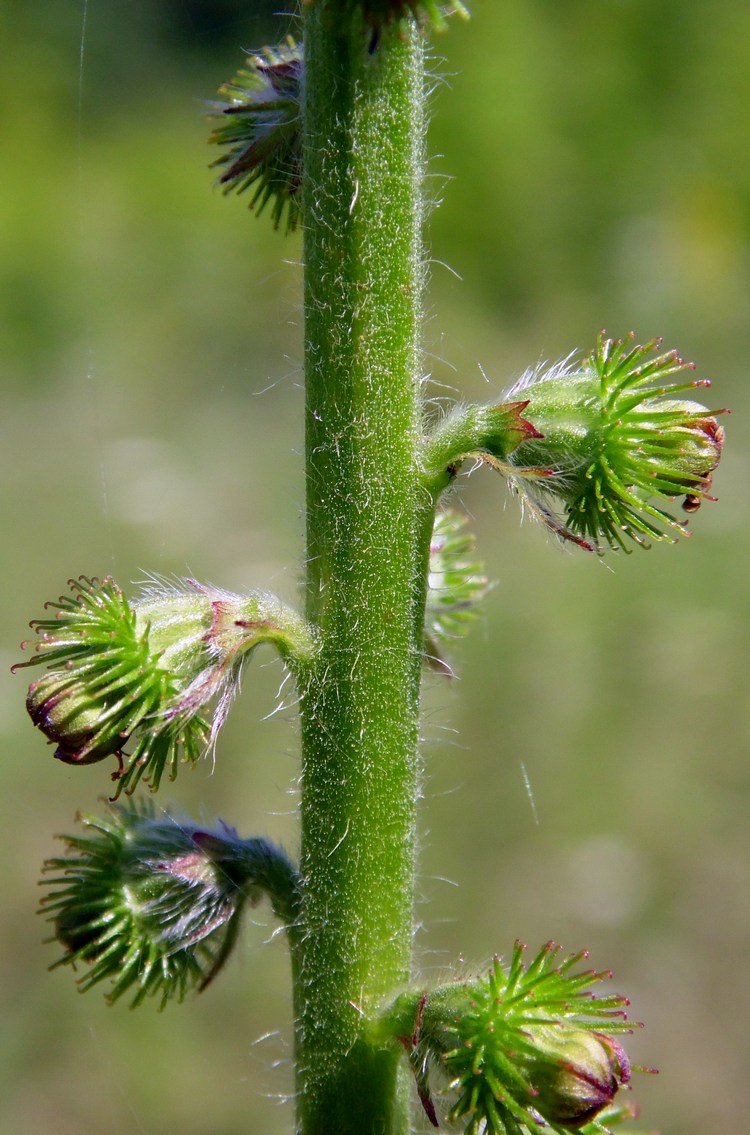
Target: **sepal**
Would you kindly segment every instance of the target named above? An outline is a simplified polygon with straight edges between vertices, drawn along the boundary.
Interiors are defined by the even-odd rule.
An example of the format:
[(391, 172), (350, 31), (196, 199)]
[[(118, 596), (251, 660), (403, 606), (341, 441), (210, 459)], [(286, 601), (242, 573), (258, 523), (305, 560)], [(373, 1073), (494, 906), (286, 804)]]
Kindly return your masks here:
[(56, 938), (66, 951), (51, 968), (64, 964), (87, 966), (77, 983), (82, 992), (101, 982), (110, 982), (109, 1002), (131, 993), (133, 1006), (152, 996), (163, 1006), (171, 999), (182, 1000), (189, 990), (205, 988), (223, 965), (235, 943), (243, 909), (268, 893), (276, 912), (290, 918), (295, 904), (296, 874), (285, 853), (265, 840), (241, 840), (234, 829), (222, 824), (210, 830), (147, 805), (113, 805), (106, 817), (82, 817), (85, 834), (63, 837), (68, 854), (46, 861), (42, 883), (47, 889), (40, 906), (53, 924)]

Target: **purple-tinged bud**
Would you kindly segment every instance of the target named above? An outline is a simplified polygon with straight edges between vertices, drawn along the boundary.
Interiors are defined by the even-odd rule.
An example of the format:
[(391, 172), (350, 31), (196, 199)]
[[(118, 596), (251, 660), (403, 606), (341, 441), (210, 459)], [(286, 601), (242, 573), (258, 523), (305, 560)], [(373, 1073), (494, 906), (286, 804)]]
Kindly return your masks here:
[(450, 1122), (464, 1121), (472, 1135), (487, 1131), (499, 1135), (547, 1135), (551, 1125), (556, 1132), (580, 1130), (606, 1108), (609, 1113), (618, 1090), (630, 1080), (630, 1067), (626, 1054), (613, 1034), (632, 1032), (624, 1011), (628, 1001), (618, 995), (594, 996), (589, 988), (610, 974), (575, 969), (586, 953), (579, 953), (556, 963), (559, 949), (550, 943), (527, 965), (523, 965), (523, 948), (517, 944), (507, 967), (497, 958), (487, 976), (455, 981), (428, 991), (405, 991), (376, 1016), (371, 1027), (374, 1042), (397, 1041), (406, 1049), (427, 1116), (437, 1126), (437, 1112), (431, 1097), (435, 1078), (447, 1077)]
[[(148, 624), (139, 625), (135, 611), (117, 585), (109, 578), (100, 581), (83, 578), (70, 582), (71, 594), (46, 605), (51, 614), (30, 624), (38, 637), (22, 646), (34, 648), (31, 657), (20, 666), (47, 665), (47, 671), (28, 688), (27, 708), (33, 722), (56, 747), (55, 756), (67, 764), (86, 765), (114, 754), (118, 760), (117, 780), (123, 772), (123, 747), (135, 733), (134, 751), (128, 766), (150, 771), (157, 783), (166, 762), (177, 762), (181, 751), (187, 759), (196, 759), (207, 743), (207, 726), (196, 718), (180, 736), (164, 729), (157, 716), (176, 691), (175, 679), (151, 649)], [(124, 788), (130, 779), (126, 776), (119, 784)]]
[(623, 1048), (617, 1041), (607, 1035), (561, 1025), (529, 1027), (528, 1035), (534, 1046), (534, 1056), (528, 1056), (525, 1063), (525, 1071), (534, 1093), (530, 1102), (545, 1120), (568, 1128), (577, 1129), (589, 1122), (605, 1108), (611, 1105), (619, 1088), (630, 1080), (630, 1065)]
[(127, 740), (127, 735), (119, 732), (115, 736), (101, 735), (101, 719), (99, 707), (93, 703), (84, 685), (80, 682), (71, 683), (66, 675), (47, 672), (29, 686), (26, 708), (34, 724), (51, 740), (58, 742), (54, 757), (68, 764), (90, 764), (119, 753)]
[(212, 113), (219, 123), (208, 140), (228, 149), (212, 166), (226, 166), (218, 181), (226, 192), (254, 189), (249, 205), (260, 214), (269, 203), (275, 227), (279, 226), (286, 211), (286, 231), (294, 230), (300, 218), (299, 193), (302, 176), (302, 137), (301, 110), (303, 75), (302, 49), (290, 38), (277, 48), (266, 47), (247, 58), (247, 66), (218, 90), (223, 100), (213, 104)]
[[(272, 642), (291, 668), (304, 666), (314, 653), (314, 641), (302, 619), (273, 596), (260, 592), (241, 597), (187, 580), (176, 586), (155, 583), (131, 604), (111, 578), (100, 581), (83, 578), (71, 582), (71, 594), (48, 606), (55, 613), (31, 624), (36, 633), (32, 656), (22, 666), (47, 665), (48, 671), (28, 689), (27, 707), (32, 720), (56, 746), (55, 756), (68, 764), (89, 764), (115, 754), (119, 767), (113, 775), (120, 791), (132, 791), (142, 775), (156, 788), (166, 768), (174, 778), (180, 760), (195, 762), (215, 741), (237, 688), (243, 662), (261, 642)], [(211, 703), (210, 724), (201, 714)]]
[(242, 839), (224, 823), (211, 830), (147, 806), (113, 806), (108, 817), (83, 817), (84, 835), (64, 837), (68, 854), (49, 860), (44, 867), (46, 892), (40, 910), (49, 916), (64, 954), (54, 965), (81, 963), (87, 968), (77, 982), (82, 992), (101, 982), (109, 983), (109, 1002), (132, 993), (134, 1005), (153, 995), (163, 1007), (170, 998), (181, 1000), (190, 989), (203, 990), (227, 960), (235, 943), (243, 908), (267, 894), (277, 914), (289, 923), (293, 917), (297, 883), (296, 872), (282, 850), (263, 839)]

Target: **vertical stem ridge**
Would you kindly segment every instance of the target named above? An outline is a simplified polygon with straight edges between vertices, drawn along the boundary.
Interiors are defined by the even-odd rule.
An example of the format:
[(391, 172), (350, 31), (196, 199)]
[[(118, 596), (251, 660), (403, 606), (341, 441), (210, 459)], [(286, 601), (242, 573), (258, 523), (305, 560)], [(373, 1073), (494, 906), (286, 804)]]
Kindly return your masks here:
[(422, 40), (417, 28), (407, 21), (384, 30), (375, 53), (368, 52), (369, 33), (358, 13), (349, 17), (335, 0), (317, 0), (306, 18), (305, 173), (306, 449), (307, 495), (307, 609), (320, 631), (322, 648), (302, 701), (302, 902), (294, 948), (299, 1086), (299, 1129), (305, 1135), (406, 1133), (408, 1121), (395, 1053), (372, 1051), (362, 1036), (360, 1007), (408, 979), (412, 946), (417, 732), (424, 601), (425, 508), (429, 508), (419, 475), (422, 254), (422, 199), (424, 99)]

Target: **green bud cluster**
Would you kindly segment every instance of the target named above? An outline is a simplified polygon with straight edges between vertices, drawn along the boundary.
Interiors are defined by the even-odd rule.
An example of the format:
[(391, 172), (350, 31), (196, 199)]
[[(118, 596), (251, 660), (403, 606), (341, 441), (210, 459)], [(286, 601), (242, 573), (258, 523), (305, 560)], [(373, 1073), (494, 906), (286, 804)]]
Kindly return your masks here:
[(628, 1002), (618, 995), (593, 997), (590, 987), (611, 974), (575, 969), (587, 954), (581, 952), (557, 962), (559, 949), (549, 942), (526, 966), (523, 962), (523, 948), (517, 943), (508, 966), (496, 958), (487, 976), (455, 981), (428, 992), (404, 992), (379, 1016), (374, 1028), (376, 1038), (392, 1037), (400, 1041), (408, 1055), (426, 1113), (435, 1126), (439, 1125), (432, 1097), (433, 1080), (440, 1077), (447, 1086), (449, 1122), (464, 1122), (466, 1135), (547, 1135), (550, 1130), (560, 1135), (570, 1131), (604, 1132), (600, 1114), (611, 1114), (618, 1089), (629, 1081), (631, 1073), (627, 1056), (613, 1034), (633, 1031), (624, 1012)]
[[(28, 688), (27, 708), (33, 722), (56, 746), (55, 756), (67, 764), (89, 764), (113, 755), (118, 759), (117, 792), (132, 791), (143, 776), (157, 789), (166, 768), (173, 778), (181, 761), (194, 762), (214, 743), (236, 691), (243, 663), (256, 646), (271, 641), (290, 665), (303, 665), (315, 648), (303, 620), (274, 597), (261, 592), (242, 597), (187, 580), (178, 585), (156, 583), (131, 604), (113, 579), (81, 579), (70, 581), (71, 594), (46, 605), (51, 614), (30, 624), (38, 637), (22, 645), (33, 648), (33, 655), (20, 666), (45, 665), (48, 670)], [(209, 720), (202, 713), (209, 703), (213, 706)]]
[(53, 923), (55, 936), (66, 952), (53, 966), (84, 964), (87, 968), (77, 982), (82, 992), (101, 982), (110, 982), (109, 1002), (132, 992), (134, 1007), (148, 997), (159, 998), (161, 1008), (172, 998), (182, 1000), (191, 989), (203, 989), (223, 965), (235, 941), (241, 913), (246, 902), (256, 903), (265, 891), (271, 894), (275, 909), (292, 910), (295, 874), (284, 853), (264, 840), (241, 840), (233, 829), (223, 824), (211, 831), (164, 813), (157, 815), (151, 805), (114, 805), (106, 818), (83, 817), (84, 835), (63, 837), (69, 854), (47, 861), (43, 883), (48, 889), (40, 907)]
[(302, 49), (291, 38), (276, 48), (266, 47), (247, 58), (245, 67), (219, 89), (222, 99), (213, 104), (212, 113), (219, 122), (208, 140), (227, 149), (212, 165), (225, 167), (219, 178), (219, 183), (227, 193), (235, 190), (239, 193), (253, 187), (250, 205), (259, 214), (270, 204), (275, 228), (280, 225), (286, 213), (286, 231), (295, 230), (300, 218), (299, 192), (302, 174), (302, 144), (301, 105), (303, 74)]

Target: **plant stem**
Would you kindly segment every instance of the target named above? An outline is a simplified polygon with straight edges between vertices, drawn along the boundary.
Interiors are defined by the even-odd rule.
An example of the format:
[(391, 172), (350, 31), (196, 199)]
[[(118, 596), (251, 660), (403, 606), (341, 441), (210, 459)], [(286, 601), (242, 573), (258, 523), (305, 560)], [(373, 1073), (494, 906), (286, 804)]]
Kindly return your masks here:
[(418, 715), (427, 555), (434, 506), (420, 476), (420, 326), (424, 265), (421, 242), (424, 111), (423, 51), (418, 28), (406, 22), (384, 30), (373, 53), (363, 19), (332, 0), (316, 0), (305, 19), (305, 211), (307, 615), (321, 634), (321, 650), (310, 672), (301, 705), (303, 751), (300, 919), (292, 935), (297, 1028), (298, 1130), (305, 1135), (404, 1135), (409, 1130), (405, 1086), (396, 1052), (373, 1049), (363, 1036), (361, 1008), (409, 979), (412, 944)]

